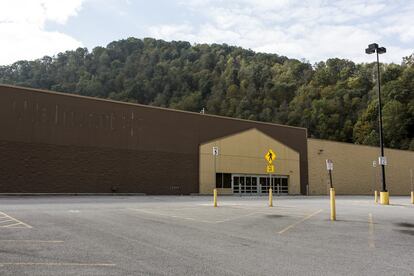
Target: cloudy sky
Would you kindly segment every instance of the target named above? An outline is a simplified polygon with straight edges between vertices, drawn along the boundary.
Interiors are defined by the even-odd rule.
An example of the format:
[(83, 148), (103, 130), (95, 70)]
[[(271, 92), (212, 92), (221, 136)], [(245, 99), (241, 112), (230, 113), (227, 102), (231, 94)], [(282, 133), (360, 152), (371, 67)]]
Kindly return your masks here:
[(389, 51), (381, 57), (382, 61), (400, 63), (403, 57), (414, 52), (414, 0), (372, 0), (360, 1), (348, 0), (344, 1), (300, 0), (126, 0), (0, 0), (0, 65), (9, 64), (20, 59), (34, 59), (79, 47), (91, 49), (96, 46), (105, 46), (112, 41), (132, 36), (140, 38), (151, 37), (167, 40), (185, 40), (194, 43), (225, 43), (244, 47), (260, 52), (275, 53), (293, 58), (304, 59), (312, 63), (334, 57), (346, 58), (358, 62), (369, 62), (374, 60), (374, 56), (368, 56), (363, 52), (368, 43), (377, 42)]

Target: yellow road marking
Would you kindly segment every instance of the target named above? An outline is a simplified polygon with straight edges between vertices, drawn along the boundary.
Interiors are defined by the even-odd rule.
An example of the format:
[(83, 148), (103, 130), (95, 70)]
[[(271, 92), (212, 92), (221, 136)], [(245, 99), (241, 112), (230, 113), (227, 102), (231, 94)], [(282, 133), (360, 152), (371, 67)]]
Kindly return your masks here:
[(110, 263), (35, 263), (31, 262), (23, 263), (3, 262), (5, 263), (0, 263), (0, 266), (34, 266), (38, 265), (42, 266), (107, 266), (116, 266), (116, 264)]
[(282, 234), (288, 230), (292, 228), (300, 223), (301, 223), (307, 220), (321, 212), (322, 212), (322, 209), (321, 209), (317, 211), (311, 214), (310, 214), (302, 219), (290, 225), (278, 232), (278, 234)]
[[(33, 227), (15, 218), (10, 216), (5, 213), (0, 211), (0, 214), (4, 216), (1, 218), (7, 218), (11, 220), (16, 222), (16, 223), (5, 225), (1, 225), (0, 227), (3, 228), (8, 228), (14, 226), (21, 225), (27, 228), (31, 228)], [(12, 227), (15, 228), (24, 228), (22, 227)]]
[(370, 212), (368, 216), (369, 230), (369, 235), (368, 239), (369, 247), (371, 248), (375, 248), (374, 233), (374, 229), (373, 218), (371, 213)]

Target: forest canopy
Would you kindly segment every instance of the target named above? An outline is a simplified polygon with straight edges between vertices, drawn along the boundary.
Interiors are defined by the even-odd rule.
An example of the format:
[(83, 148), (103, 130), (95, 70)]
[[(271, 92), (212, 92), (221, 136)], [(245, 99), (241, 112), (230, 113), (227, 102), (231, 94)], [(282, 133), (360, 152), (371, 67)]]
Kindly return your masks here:
[[(334, 58), (312, 65), (308, 62), (289, 58), (275, 54), (257, 53), (243, 48), (216, 44), (192, 44), (181, 41), (168, 42), (149, 38), (141, 39), (129, 38), (112, 42), (105, 47), (96, 47), (90, 53), (86, 47), (60, 53), (52, 57), (47, 56), (33, 61), (22, 60), (6, 66), (0, 66), (0, 83), (52, 90), (63, 92), (198, 112), (204, 107), (206, 113), (304, 127), (308, 128), (309, 137), (378, 146), (378, 109), (376, 71), (375, 63), (357, 64), (349, 60)], [(384, 140), (387, 147), (414, 150), (414, 55), (404, 58), (401, 64), (381, 64), (381, 85), (383, 104)]]

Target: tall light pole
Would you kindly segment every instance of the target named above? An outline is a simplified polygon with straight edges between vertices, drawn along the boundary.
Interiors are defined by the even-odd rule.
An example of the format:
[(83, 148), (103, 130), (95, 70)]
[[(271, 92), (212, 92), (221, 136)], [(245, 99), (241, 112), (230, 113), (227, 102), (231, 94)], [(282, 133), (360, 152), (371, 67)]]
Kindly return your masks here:
[(380, 147), (380, 151), (379, 164), (381, 165), (382, 177), (381, 179), (382, 183), (382, 189), (380, 195), (380, 200), (381, 204), (388, 205), (389, 203), (389, 197), (388, 192), (386, 187), (385, 166), (387, 164), (386, 159), (384, 155), (383, 134), (382, 119), (382, 104), (381, 100), (380, 79), (379, 57), (379, 53), (380, 54), (386, 53), (386, 47), (381, 47), (376, 43), (371, 43), (365, 50), (366, 54), (371, 54), (376, 53), (377, 61), (377, 75), (378, 93), (378, 97), (379, 105), (378, 103), (379, 111), (379, 129)]

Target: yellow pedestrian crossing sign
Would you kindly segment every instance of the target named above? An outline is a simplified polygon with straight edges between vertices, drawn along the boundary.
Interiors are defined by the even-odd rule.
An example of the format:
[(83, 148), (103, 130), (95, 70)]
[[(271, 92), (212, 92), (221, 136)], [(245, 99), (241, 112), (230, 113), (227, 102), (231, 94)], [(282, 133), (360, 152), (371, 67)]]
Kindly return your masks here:
[(271, 150), (273, 149), (269, 149), (265, 156), (265, 158), (269, 164), (272, 164), (275, 159), (276, 159), (276, 154)]
[(273, 173), (275, 170), (274, 165), (270, 164), (269, 163), (266, 167), (266, 172), (269, 173)]

